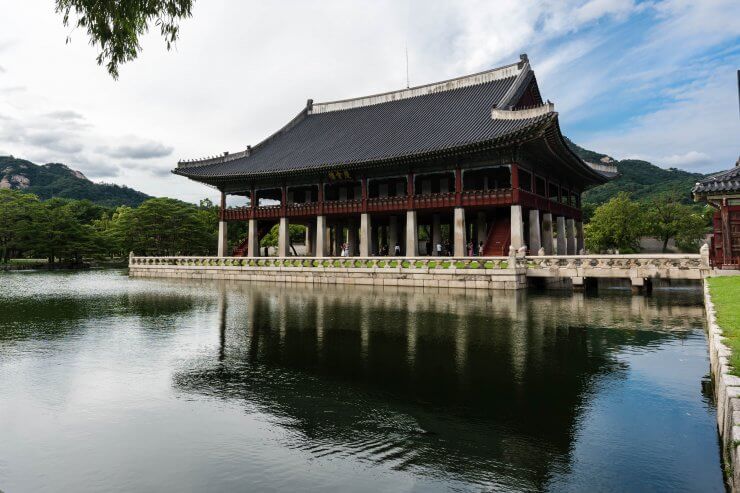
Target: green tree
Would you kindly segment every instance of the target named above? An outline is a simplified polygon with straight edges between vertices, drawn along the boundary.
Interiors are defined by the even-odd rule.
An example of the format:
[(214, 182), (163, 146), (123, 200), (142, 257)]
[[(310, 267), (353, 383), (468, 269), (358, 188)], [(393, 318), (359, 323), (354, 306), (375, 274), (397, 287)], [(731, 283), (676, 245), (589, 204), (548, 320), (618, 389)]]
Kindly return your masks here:
[(92, 236), (94, 232), (91, 227), (84, 227), (74, 214), (75, 210), (74, 203), (61, 199), (52, 199), (42, 203), (40, 211), (33, 223), (33, 236), (30, 240), (35, 255), (44, 255), (53, 264), (57, 258), (61, 260), (74, 260), (79, 262), (83, 253), (88, 253), (94, 248), (94, 242)]
[(33, 228), (41, 206), (39, 199), (34, 195), (14, 190), (0, 189), (0, 247), (2, 255), (2, 262), (7, 263), (12, 256), (30, 248), (29, 239), (33, 238)]
[(682, 222), (682, 226), (676, 236), (676, 245), (681, 251), (695, 253), (699, 250), (702, 240), (710, 229), (710, 221), (711, 215), (707, 214), (713, 212), (711, 206), (706, 206), (704, 211), (700, 212), (696, 211), (690, 212), (685, 216)]
[[(306, 229), (305, 226), (296, 224), (289, 224), (289, 229), (290, 245), (295, 255), (296, 251), (293, 245), (295, 243), (302, 243), (305, 239), (305, 233)], [(277, 247), (279, 239), (279, 224), (275, 224), (268, 233), (265, 234), (260, 242), (260, 247)]]
[(635, 252), (639, 250), (639, 240), (645, 231), (644, 213), (643, 206), (639, 203), (631, 200), (628, 194), (621, 191), (618, 195), (606, 203), (596, 208), (590, 222), (584, 228), (586, 245), (589, 250), (596, 252), (602, 252), (609, 249), (616, 249), (623, 253)]
[(693, 245), (698, 248), (698, 244), (706, 229), (706, 222), (702, 215), (695, 206), (685, 205), (679, 202), (681, 198), (670, 194), (664, 194), (653, 199), (647, 203), (647, 208), (645, 215), (646, 234), (654, 237), (662, 241), (662, 251), (666, 253), (668, 244), (671, 239), (681, 240), (680, 248), (693, 249)]
[(98, 65), (105, 64), (108, 72), (114, 79), (118, 78), (120, 65), (135, 59), (141, 50), (138, 38), (147, 32), (152, 23), (159, 27), (160, 33), (164, 40), (169, 51), (179, 36), (179, 20), (191, 17), (193, 0), (56, 0), (56, 12), (63, 14), (63, 24), (67, 26), (71, 25), (86, 30), (90, 44), (97, 47), (99, 51), (97, 58)]
[(154, 255), (206, 255), (214, 253), (216, 246), (217, 226), (218, 218), (212, 210), (205, 209), (173, 199), (165, 198), (148, 199), (137, 208), (119, 207), (112, 216), (109, 231), (105, 233), (113, 245), (122, 250), (124, 254), (131, 250), (139, 254)]

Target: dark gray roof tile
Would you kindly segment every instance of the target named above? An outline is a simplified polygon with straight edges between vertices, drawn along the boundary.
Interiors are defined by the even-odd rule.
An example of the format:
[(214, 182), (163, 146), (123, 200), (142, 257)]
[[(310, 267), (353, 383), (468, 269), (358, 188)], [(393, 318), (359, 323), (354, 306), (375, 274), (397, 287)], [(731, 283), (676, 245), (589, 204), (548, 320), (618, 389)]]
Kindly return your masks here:
[(731, 169), (714, 174), (702, 180), (696, 184), (692, 191), (695, 194), (724, 193), (740, 193), (740, 158), (735, 166)]

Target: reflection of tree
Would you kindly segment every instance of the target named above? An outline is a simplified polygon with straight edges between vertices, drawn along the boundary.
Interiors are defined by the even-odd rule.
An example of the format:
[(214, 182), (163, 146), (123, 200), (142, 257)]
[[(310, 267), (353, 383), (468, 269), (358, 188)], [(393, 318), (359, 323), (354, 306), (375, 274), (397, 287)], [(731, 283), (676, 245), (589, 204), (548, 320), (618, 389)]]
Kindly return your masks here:
[(10, 341), (34, 338), (60, 338), (81, 331), (85, 326), (85, 321), (115, 318), (118, 323), (122, 317), (137, 316), (141, 318), (138, 322), (142, 327), (158, 329), (163, 328), (162, 318), (190, 312), (200, 303), (207, 303), (207, 301), (183, 293), (150, 291), (116, 294), (81, 295), (72, 289), (69, 293), (39, 297), (0, 297), (2, 312), (0, 319), (0, 341)]
[(509, 293), (470, 297), (412, 291), (344, 290), (273, 286), (267, 295), (247, 285), (233, 295), (223, 313), (223, 346), (211, 361), (193, 361), (176, 375), (174, 384), (179, 390), (244, 401), (245, 407), (261, 409), (284, 427), (296, 431), (287, 438), (288, 445), (323, 454), (347, 454), (429, 474), (440, 472), (474, 482), (501, 481), (501, 485), (543, 489), (554, 466), (567, 467), (577, 418), (595, 384), (606, 375), (617, 378), (624, 372), (614, 353), (626, 345), (647, 346), (685, 335), (685, 331), (613, 330), (613, 326), (635, 327), (635, 320), (648, 320), (647, 327), (669, 326), (688, 317), (699, 320), (702, 308), (688, 305), (674, 313), (653, 301), (636, 304), (629, 298), (540, 297)]

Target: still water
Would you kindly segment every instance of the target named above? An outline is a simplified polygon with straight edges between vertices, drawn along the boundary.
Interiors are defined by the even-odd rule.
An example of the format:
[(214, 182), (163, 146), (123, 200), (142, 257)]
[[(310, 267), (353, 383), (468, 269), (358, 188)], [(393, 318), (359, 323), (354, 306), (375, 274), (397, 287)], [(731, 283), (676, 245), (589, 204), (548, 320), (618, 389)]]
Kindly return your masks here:
[(649, 299), (625, 292), (601, 292), (598, 297), (551, 293), (463, 292), (343, 288), (129, 279), (122, 270), (79, 273), (0, 273), (0, 489), (8, 493), (31, 491), (369, 491), (723, 491), (713, 405), (701, 388), (709, 367), (698, 289), (657, 290)]

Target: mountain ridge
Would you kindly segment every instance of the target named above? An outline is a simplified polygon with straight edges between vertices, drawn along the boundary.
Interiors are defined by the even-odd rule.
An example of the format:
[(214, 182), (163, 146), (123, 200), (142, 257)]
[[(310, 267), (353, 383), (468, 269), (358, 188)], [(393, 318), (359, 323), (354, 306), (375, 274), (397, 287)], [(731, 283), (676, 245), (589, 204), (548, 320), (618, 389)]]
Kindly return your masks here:
[(666, 194), (679, 197), (681, 202), (688, 204), (693, 202), (691, 194), (691, 190), (695, 183), (708, 175), (691, 172), (675, 168), (663, 169), (647, 161), (631, 159), (617, 160), (608, 155), (595, 152), (581, 147), (566, 138), (567, 145), (582, 159), (588, 162), (614, 165), (620, 174), (605, 184), (590, 189), (583, 194), (583, 201), (584, 205), (598, 206), (606, 202), (621, 192), (628, 192), (634, 200), (649, 200), (654, 197)]
[(0, 156), (0, 189), (16, 189), (37, 195), (40, 199), (45, 200), (55, 197), (80, 200), (87, 199), (98, 205), (109, 207), (124, 205), (135, 207), (152, 197), (144, 193), (128, 187), (114, 184), (92, 182), (81, 172), (61, 163), (36, 164), (27, 160), (16, 158), (12, 156)]

